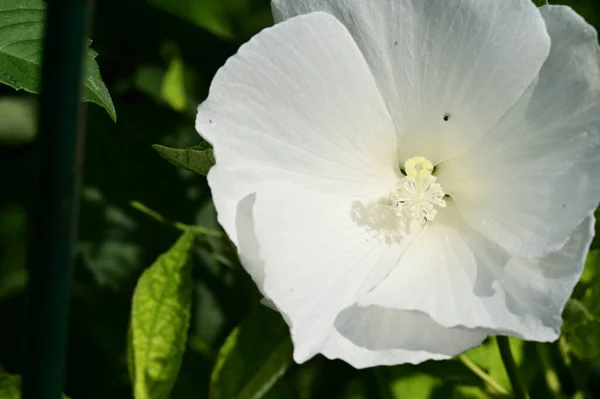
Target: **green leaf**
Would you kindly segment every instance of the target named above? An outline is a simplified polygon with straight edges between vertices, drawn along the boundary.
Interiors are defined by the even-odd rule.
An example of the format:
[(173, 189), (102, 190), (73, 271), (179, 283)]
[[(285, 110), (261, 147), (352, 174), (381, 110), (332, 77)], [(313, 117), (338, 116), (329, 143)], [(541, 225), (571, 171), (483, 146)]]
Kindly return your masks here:
[(135, 372), (134, 395), (136, 399), (167, 399), (173, 387), (182, 362), (190, 319), (192, 298), (192, 270), (190, 262), (190, 251), (194, 242), (194, 232), (187, 229), (169, 251), (161, 255), (141, 276), (134, 291), (131, 318), (131, 332), (134, 366), (129, 368)]
[(581, 359), (588, 360), (600, 358), (600, 342), (597, 338), (600, 334), (600, 273), (598, 273), (600, 266), (600, 250), (592, 250), (588, 254), (581, 279), (576, 288), (574, 296), (567, 303), (563, 312), (563, 320), (562, 332), (564, 336), (569, 350), (576, 356)]
[(226, 12), (225, 2), (221, 0), (205, 0), (201, 1), (191, 0), (147, 0), (151, 5), (180, 17), (201, 27), (220, 37), (228, 39), (232, 39), (234, 36), (232, 27)]
[(215, 164), (215, 160), (212, 149), (208, 143), (204, 142), (199, 145), (183, 149), (177, 149), (155, 144), (152, 146), (159, 154), (165, 160), (177, 167), (189, 170), (197, 173), (206, 176), (211, 167)]
[(211, 377), (210, 399), (248, 399), (259, 398), (268, 391), (293, 363), (292, 354), (292, 345), (287, 327), (280, 314), (266, 307), (261, 305), (250, 314), (228, 337), (219, 352)]
[(21, 395), (20, 396), (21, 384), (21, 380), (20, 376), (15, 376), (4, 373), (0, 373), (0, 399), (19, 399)]
[[(466, 386), (449, 383), (447, 379), (442, 376), (437, 376), (427, 373), (421, 366), (417, 367), (410, 365), (401, 365), (392, 367), (374, 369), (375, 379), (380, 398), (384, 399), (401, 399), (405, 398), (418, 399), (426, 399), (434, 397), (460, 399), (481, 399), (491, 397), (476, 386)], [(452, 362), (452, 366), (457, 365)]]
[(147, 0), (149, 4), (186, 20), (223, 39), (243, 42), (266, 27), (272, 25), (273, 21), (269, 2), (257, 0)]
[[(506, 388), (511, 387), (510, 382), (497, 346), (493, 340), (486, 340), (483, 344), (476, 348), (469, 350), (464, 354), (468, 357), (501, 385)], [(539, 370), (539, 366), (535, 352), (535, 347), (526, 345), (527, 343), (519, 339), (510, 337), (509, 339), (511, 350), (522, 379), (525, 386), (529, 386), (532, 382)]]
[[(34, 93), (39, 93), (41, 80), (41, 63), (43, 43), (43, 29), (45, 14), (45, 3), (41, 0), (0, 0), (0, 29), (2, 33), (0, 37), (0, 82), (8, 85), (17, 90), (23, 90)], [(112, 119), (116, 121), (116, 113), (109, 93), (101, 78), (98, 66), (95, 60), (97, 53), (91, 49), (88, 49), (85, 68), (86, 76), (84, 84), (83, 100), (95, 103), (106, 109)]]
[(549, 4), (548, 0), (533, 0), (534, 4), (538, 7), (541, 7), (545, 5)]
[(565, 307), (563, 314), (564, 323), (563, 321), (562, 333), (566, 340), (569, 350), (580, 359), (595, 359), (600, 358), (600, 341), (597, 340), (600, 335), (600, 319), (590, 312), (588, 308), (584, 303), (574, 299), (570, 299)]
[(184, 65), (180, 56), (175, 56), (171, 61), (163, 79), (161, 89), (162, 98), (176, 111), (182, 111), (186, 108), (187, 102), (184, 78)]
[[(0, 373), (0, 399), (20, 399), (21, 395), (21, 377), (17, 375), (12, 375), (5, 373)], [(66, 399), (69, 398), (66, 396), (62, 396)]]

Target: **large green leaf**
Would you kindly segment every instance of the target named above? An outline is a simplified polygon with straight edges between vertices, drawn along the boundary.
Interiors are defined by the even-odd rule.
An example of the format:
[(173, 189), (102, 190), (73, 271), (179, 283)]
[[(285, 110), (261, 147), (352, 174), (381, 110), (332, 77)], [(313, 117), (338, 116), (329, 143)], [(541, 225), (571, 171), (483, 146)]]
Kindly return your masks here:
[(293, 362), (292, 355), (292, 346), (287, 326), (278, 313), (264, 306), (259, 306), (229, 335), (219, 352), (211, 377), (210, 399), (252, 399), (262, 397), (285, 372)]
[(175, 166), (195, 172), (202, 175), (206, 176), (211, 167), (215, 164), (215, 160), (212, 149), (208, 143), (205, 142), (193, 147), (182, 149), (177, 149), (159, 145), (153, 145), (152, 147), (158, 152), (161, 157)]
[[(8, 85), (16, 89), (35, 93), (39, 93), (41, 80), (41, 60), (43, 44), (43, 30), (45, 11), (45, 3), (41, 0), (0, 0), (0, 82)], [(84, 85), (83, 100), (95, 103), (106, 109), (112, 119), (116, 121), (116, 112), (109, 93), (101, 78), (98, 66), (95, 60), (97, 53), (91, 49), (88, 49), (85, 68), (86, 76)]]
[(169, 251), (163, 254), (142, 274), (134, 291), (131, 318), (131, 337), (133, 360), (132, 374), (136, 377), (133, 386), (135, 399), (167, 399), (173, 387), (182, 362), (190, 319), (192, 298), (192, 269), (189, 260), (195, 234), (189, 229), (183, 234)]

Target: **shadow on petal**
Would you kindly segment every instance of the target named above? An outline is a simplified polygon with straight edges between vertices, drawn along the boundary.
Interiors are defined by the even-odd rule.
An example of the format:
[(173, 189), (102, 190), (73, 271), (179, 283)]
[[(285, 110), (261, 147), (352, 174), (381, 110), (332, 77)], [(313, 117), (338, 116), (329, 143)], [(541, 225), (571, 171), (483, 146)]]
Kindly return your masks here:
[(335, 320), (335, 326), (336, 330), (355, 345), (374, 351), (393, 350), (424, 351), (441, 355), (453, 356), (481, 343), (486, 336), (485, 332), (458, 327), (447, 328), (437, 323), (425, 313), (417, 311), (409, 311), (379, 307), (373, 305), (365, 307), (353, 305), (341, 312)]
[(364, 228), (370, 236), (375, 238), (386, 244), (399, 243), (403, 238), (400, 233), (401, 229), (401, 220), (396, 214), (392, 206), (389, 198), (384, 197), (370, 201), (353, 201), (351, 209), (351, 219), (359, 226)]

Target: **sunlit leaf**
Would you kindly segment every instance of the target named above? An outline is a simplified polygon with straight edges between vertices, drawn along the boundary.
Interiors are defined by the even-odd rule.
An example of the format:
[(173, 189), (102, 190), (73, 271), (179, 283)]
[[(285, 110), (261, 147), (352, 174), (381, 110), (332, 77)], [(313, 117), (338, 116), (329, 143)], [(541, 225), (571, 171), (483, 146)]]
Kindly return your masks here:
[[(460, 385), (457, 383), (452, 383), (444, 376), (433, 375), (427, 372), (430, 367), (415, 366), (409, 365), (402, 365), (393, 367), (376, 369), (375, 372), (377, 389), (381, 399), (402, 399), (406, 398), (417, 399), (442, 398), (465, 399), (482, 399), (490, 397), (482, 390), (482, 386), (476, 386)], [(453, 362), (448, 364), (453, 367), (457, 367), (461, 365)], [(427, 362), (430, 363), (441, 363), (439, 362)], [(466, 381), (471, 382), (467, 377)]]
[(212, 148), (206, 143), (199, 144), (201, 145), (183, 149), (177, 149), (155, 144), (152, 146), (159, 154), (163, 158), (175, 166), (195, 172), (202, 175), (207, 175), (211, 167), (215, 164), (215, 160)]
[[(20, 399), (21, 395), (21, 377), (17, 375), (12, 375), (5, 373), (0, 373), (0, 399)], [(64, 399), (68, 399), (68, 397), (63, 395)]]
[[(469, 350), (464, 354), (485, 371), (502, 386), (508, 389), (511, 385), (503, 362), (497, 346), (493, 340), (486, 340), (483, 344), (476, 348)], [(531, 346), (527, 346), (527, 343), (519, 339), (510, 337), (509, 340), (512, 353), (524, 384), (528, 387), (538, 372), (539, 366), (536, 360), (535, 348)]]
[(182, 111), (186, 108), (187, 102), (185, 90), (184, 73), (184, 65), (182, 60), (179, 56), (175, 56), (171, 61), (163, 79), (161, 89), (162, 98), (176, 111)]
[(182, 362), (190, 319), (192, 298), (192, 269), (189, 260), (195, 234), (189, 229), (183, 234), (169, 251), (161, 255), (140, 277), (133, 296), (131, 319), (131, 333), (135, 374), (134, 395), (136, 399), (167, 399), (173, 387)]
[(15, 376), (4, 373), (0, 373), (0, 399), (16, 399), (20, 398), (21, 380), (20, 376)]
[(210, 399), (250, 399), (259, 398), (268, 391), (293, 363), (292, 356), (292, 346), (287, 326), (278, 313), (265, 306), (258, 306), (228, 337), (219, 352), (211, 377)]
[[(43, 29), (45, 13), (45, 2), (41, 0), (0, 0), (0, 59), (0, 82), (17, 89), (35, 93), (39, 93), (41, 80), (41, 64), (43, 41)], [(93, 49), (88, 49), (85, 68), (86, 78), (84, 84), (83, 100), (95, 103), (106, 109), (112, 119), (116, 121), (116, 112), (109, 93), (101, 78), (98, 66), (95, 60), (97, 54)]]

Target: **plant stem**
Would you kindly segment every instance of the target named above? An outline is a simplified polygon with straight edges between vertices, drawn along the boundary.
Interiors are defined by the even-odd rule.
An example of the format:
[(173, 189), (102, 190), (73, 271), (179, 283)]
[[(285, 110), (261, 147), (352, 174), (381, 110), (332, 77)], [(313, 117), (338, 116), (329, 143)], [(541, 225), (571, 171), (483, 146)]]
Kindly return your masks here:
[(554, 399), (562, 399), (562, 390), (559, 378), (553, 366), (548, 349), (547, 344), (537, 343), (536, 347), (544, 372), (545, 381), (549, 391)]
[(529, 399), (528, 394), (520, 378), (518, 370), (510, 348), (508, 337), (504, 336), (496, 336), (496, 340), (505, 368), (513, 389), (513, 396), (517, 399)]
[(463, 354), (458, 357), (461, 362), (483, 381), (496, 391), (499, 394), (507, 396), (509, 393), (505, 388), (492, 377), (483, 370), (468, 357)]

